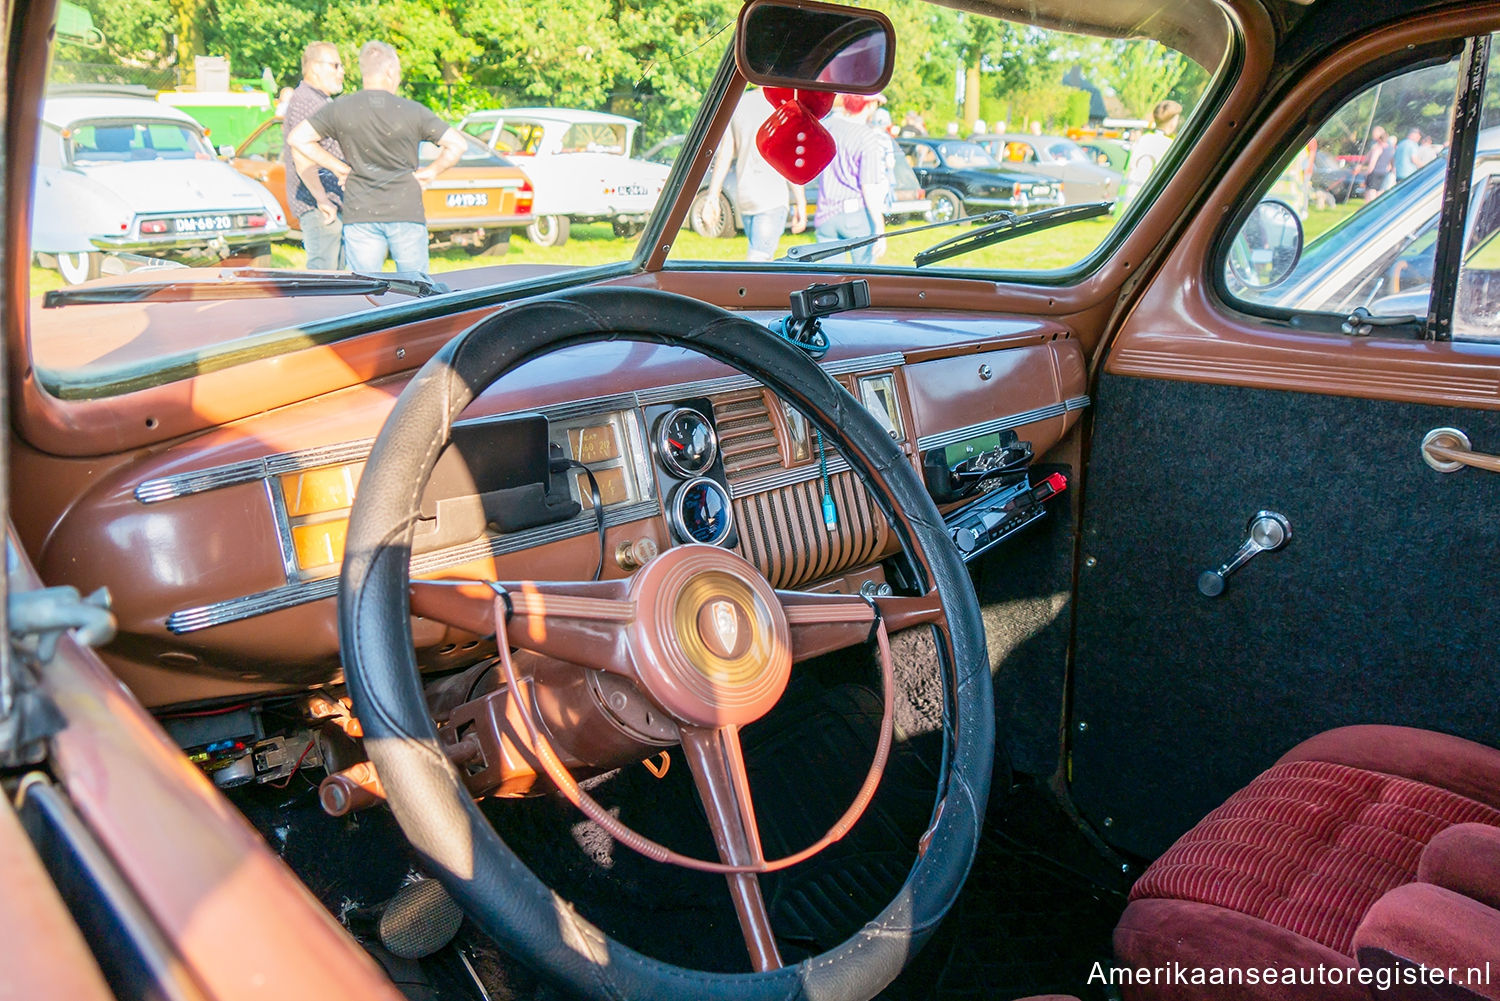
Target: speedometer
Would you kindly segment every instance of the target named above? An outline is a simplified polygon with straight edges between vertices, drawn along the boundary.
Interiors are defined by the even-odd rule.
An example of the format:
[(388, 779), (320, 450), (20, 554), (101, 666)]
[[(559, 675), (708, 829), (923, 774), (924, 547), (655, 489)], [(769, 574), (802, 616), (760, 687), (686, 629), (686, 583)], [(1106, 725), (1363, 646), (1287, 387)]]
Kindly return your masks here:
[(684, 478), (698, 477), (708, 471), (717, 455), (717, 439), (712, 425), (706, 416), (693, 408), (679, 407), (665, 414), (657, 424), (655, 439), (657, 454), (664, 467), (674, 475)]
[(682, 542), (718, 545), (728, 537), (732, 524), (731, 501), (724, 487), (714, 480), (705, 477), (693, 480), (681, 485), (673, 496), (670, 508), (670, 518), (673, 529)]

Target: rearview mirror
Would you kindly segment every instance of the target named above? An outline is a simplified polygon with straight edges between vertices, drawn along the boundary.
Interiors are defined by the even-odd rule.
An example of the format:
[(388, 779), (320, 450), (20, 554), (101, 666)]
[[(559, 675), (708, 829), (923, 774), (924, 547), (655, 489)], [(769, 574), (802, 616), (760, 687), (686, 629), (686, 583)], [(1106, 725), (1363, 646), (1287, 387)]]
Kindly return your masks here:
[(742, 9), (738, 21), (735, 48), (736, 61), (743, 75), (752, 82), (764, 86), (872, 95), (886, 87), (894, 67), (894, 32), (890, 20), (878, 11), (852, 8), (809, 0), (751, 0)]
[(1285, 280), (1299, 261), (1303, 246), (1303, 230), (1300, 218), (1290, 206), (1276, 199), (1264, 199), (1254, 207), (1231, 243), (1227, 265), (1233, 276), (1246, 286), (1256, 289), (1270, 288)]

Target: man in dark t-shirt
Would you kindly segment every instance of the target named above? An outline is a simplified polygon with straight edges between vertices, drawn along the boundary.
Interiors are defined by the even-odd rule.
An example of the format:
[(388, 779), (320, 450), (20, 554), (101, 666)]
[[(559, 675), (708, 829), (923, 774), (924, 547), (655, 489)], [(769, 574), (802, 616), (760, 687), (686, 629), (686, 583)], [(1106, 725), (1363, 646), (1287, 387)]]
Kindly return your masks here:
[[(344, 254), (351, 271), (380, 272), (389, 251), (398, 271), (426, 272), (429, 264), (426, 223), (421, 189), (460, 158), (466, 146), (463, 137), (425, 106), (396, 95), (401, 73), (399, 57), (389, 45), (371, 41), (360, 49), (360, 67), (365, 89), (325, 104), (287, 136), (300, 175), (305, 179), (320, 167), (331, 171), (345, 188), (342, 209)], [(419, 168), (418, 151), (422, 140), (440, 145), (439, 156), (429, 165)], [(330, 154), (319, 143), (326, 137), (338, 141), (343, 159)]]
[[(331, 171), (316, 169), (310, 183), (304, 183), (295, 166), (289, 142), (283, 150), (288, 205), (299, 221), (309, 268), (330, 270), (342, 268), (342, 225), (337, 209), (342, 200), (342, 189)], [(302, 55), (302, 80), (290, 96), (282, 116), (284, 134), (290, 135), (299, 124), (329, 102), (343, 88), (344, 70), (338, 50), (331, 42), (315, 41), (306, 46)], [(336, 158), (342, 156), (338, 142), (326, 137), (320, 145)]]

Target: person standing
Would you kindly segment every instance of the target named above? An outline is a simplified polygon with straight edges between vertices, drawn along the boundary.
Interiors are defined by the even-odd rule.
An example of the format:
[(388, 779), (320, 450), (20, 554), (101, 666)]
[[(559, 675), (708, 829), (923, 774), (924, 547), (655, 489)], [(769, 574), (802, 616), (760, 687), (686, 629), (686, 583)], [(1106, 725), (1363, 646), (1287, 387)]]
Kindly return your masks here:
[(1388, 138), (1386, 130), (1380, 126), (1375, 126), (1371, 134), (1371, 142), (1366, 152), (1365, 161), (1367, 168), (1363, 198), (1366, 202), (1371, 201), (1389, 187), (1393, 181), (1394, 147)]
[[(869, 121), (877, 106), (873, 98), (856, 95), (839, 95), (832, 115), (823, 123), (835, 140), (836, 155), (822, 173), (815, 216), (815, 233), (819, 242), (879, 235), (884, 233), (884, 208), (888, 186), (883, 145), (890, 140), (870, 127)], [(872, 264), (886, 251), (884, 238), (874, 243), (852, 250), (852, 263), (864, 265)]]
[[(299, 222), (309, 268), (330, 270), (343, 268), (342, 224), (337, 211), (343, 200), (343, 190), (333, 172), (322, 169), (314, 170), (305, 182), (294, 163), (292, 145), (286, 142), (282, 153), (288, 204)], [(302, 80), (289, 96), (283, 114), (283, 134), (289, 136), (303, 121), (330, 101), (343, 88), (344, 70), (339, 53), (332, 43), (315, 41), (305, 47), (302, 54)], [(325, 137), (319, 145), (333, 157), (342, 157), (338, 141)]]
[[(423, 105), (397, 95), (401, 77), (400, 59), (391, 45), (372, 41), (362, 46), (359, 59), (364, 89), (330, 102), (296, 127), (288, 140), (304, 180), (314, 166), (330, 170), (345, 186), (342, 211), (344, 254), (351, 271), (379, 272), (389, 253), (398, 271), (425, 273), (429, 268), (428, 237), (422, 199), (423, 188), (462, 156), (466, 145), (462, 135)], [(428, 166), (419, 166), (419, 146), (424, 140), (441, 146), (438, 157)], [(343, 159), (333, 156), (319, 145), (325, 137), (339, 141)]]
[(1399, 183), (1412, 174), (1418, 168), (1417, 158), (1422, 135), (1419, 129), (1413, 128), (1408, 132), (1407, 136), (1396, 144), (1393, 157), (1393, 164), (1395, 180)]
[(1177, 101), (1165, 100), (1158, 103), (1152, 110), (1153, 127), (1132, 143), (1121, 189), (1121, 203), (1127, 203), (1135, 197), (1144, 186), (1157, 165), (1166, 154), (1180, 125), (1182, 108)]
[(720, 225), (721, 195), (731, 167), (735, 170), (734, 200), (743, 223), (749, 246), (746, 260), (764, 262), (774, 259), (780, 238), (787, 225), (790, 189), (794, 202), (791, 212), (791, 229), (794, 234), (803, 232), (807, 224), (805, 195), (802, 185), (792, 185), (769, 164), (756, 145), (756, 133), (774, 110), (760, 88), (754, 88), (743, 94), (731, 118), (724, 142), (715, 155), (703, 209), (708, 232), (718, 232)]

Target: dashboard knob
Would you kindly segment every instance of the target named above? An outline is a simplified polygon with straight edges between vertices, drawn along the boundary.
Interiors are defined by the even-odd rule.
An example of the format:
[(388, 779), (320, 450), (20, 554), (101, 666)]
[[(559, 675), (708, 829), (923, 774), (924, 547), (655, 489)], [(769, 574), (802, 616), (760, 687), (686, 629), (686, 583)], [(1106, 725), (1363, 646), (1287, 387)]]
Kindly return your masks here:
[(621, 542), (617, 547), (615, 553), (616, 562), (623, 570), (633, 571), (658, 555), (659, 549), (654, 539), (647, 537), (636, 540)]
[(953, 532), (953, 541), (961, 553), (971, 553), (978, 545), (978, 535), (971, 528), (959, 528)]

